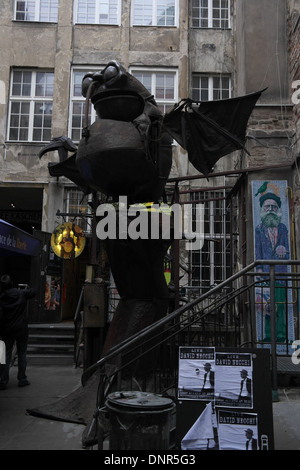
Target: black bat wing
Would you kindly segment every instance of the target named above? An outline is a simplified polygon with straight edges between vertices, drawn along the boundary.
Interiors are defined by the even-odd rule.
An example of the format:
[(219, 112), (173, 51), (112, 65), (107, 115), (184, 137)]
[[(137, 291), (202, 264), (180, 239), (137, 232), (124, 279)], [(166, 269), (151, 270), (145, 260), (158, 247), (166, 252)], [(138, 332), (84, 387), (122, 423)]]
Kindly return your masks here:
[(188, 98), (183, 100), (164, 115), (163, 123), (163, 127), (188, 153), (188, 158), (195, 168), (206, 176), (210, 173), (217, 161), (222, 157), (238, 149), (245, 149), (246, 131), (249, 118), (257, 101), (264, 90), (239, 97), (229, 99), (201, 102), (196, 102)]

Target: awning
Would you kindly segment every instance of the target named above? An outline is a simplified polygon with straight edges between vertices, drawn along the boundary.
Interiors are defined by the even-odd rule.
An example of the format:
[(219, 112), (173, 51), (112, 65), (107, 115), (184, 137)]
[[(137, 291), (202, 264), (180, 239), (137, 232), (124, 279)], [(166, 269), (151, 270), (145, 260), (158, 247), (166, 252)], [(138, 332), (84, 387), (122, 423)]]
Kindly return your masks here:
[(0, 220), (0, 255), (20, 255), (37, 256), (39, 253), (40, 245), (40, 241), (31, 235), (1, 219)]

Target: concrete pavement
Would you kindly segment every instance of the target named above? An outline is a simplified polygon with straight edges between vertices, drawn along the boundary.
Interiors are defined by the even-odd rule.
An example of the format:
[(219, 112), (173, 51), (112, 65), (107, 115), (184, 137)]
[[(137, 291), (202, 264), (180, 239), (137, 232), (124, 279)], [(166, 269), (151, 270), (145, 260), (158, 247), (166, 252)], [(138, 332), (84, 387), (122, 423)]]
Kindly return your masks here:
[(17, 367), (11, 367), (10, 380), (7, 389), (0, 391), (0, 450), (83, 450), (81, 442), (83, 430), (86, 426), (39, 418), (26, 414), (26, 410), (54, 402), (60, 398), (67, 395), (77, 388), (80, 384), (82, 369), (69, 366), (42, 366), (32, 365), (27, 367), (27, 375), (31, 385), (19, 389), (17, 381)]
[[(32, 385), (22, 388), (17, 387), (17, 367), (12, 368), (8, 389), (0, 391), (0, 450), (93, 450), (92, 448), (82, 449), (82, 435), (85, 425), (54, 421), (33, 416), (26, 414), (26, 410), (53, 403), (60, 398), (69, 394), (80, 385), (82, 369), (71, 366), (51, 366), (29, 365), (26, 373)], [(278, 389), (279, 402), (273, 403), (273, 415), (275, 450), (300, 450), (300, 387)]]

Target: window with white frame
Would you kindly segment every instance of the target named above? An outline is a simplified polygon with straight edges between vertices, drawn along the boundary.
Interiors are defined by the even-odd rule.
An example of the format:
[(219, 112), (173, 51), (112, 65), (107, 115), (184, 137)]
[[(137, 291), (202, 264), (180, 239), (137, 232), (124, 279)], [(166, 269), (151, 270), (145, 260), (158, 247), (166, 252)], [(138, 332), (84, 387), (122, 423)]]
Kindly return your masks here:
[(64, 212), (68, 214), (66, 217), (66, 221), (69, 222), (74, 221), (84, 232), (89, 233), (91, 232), (91, 224), (92, 220), (91, 213), (92, 215), (92, 210), (89, 204), (89, 200), (90, 196), (83, 195), (83, 192), (75, 188), (65, 188), (64, 197)]
[(217, 28), (226, 29), (230, 28), (230, 0), (191, 0), (192, 5), (191, 10), (191, 22), (193, 28)]
[(75, 0), (74, 23), (91, 24), (101, 24), (120, 25), (121, 17), (121, 7), (122, 3), (121, 0)]
[(202, 101), (226, 99), (231, 97), (231, 80), (230, 76), (221, 74), (217, 75), (192, 74), (192, 99), (196, 101)]
[(190, 258), (190, 283), (191, 287), (199, 289), (197, 294), (200, 295), (207, 291), (214, 285), (226, 280), (230, 275), (230, 214), (226, 209), (226, 190), (213, 190), (211, 191), (204, 191), (191, 193), (190, 200), (194, 202), (192, 207), (193, 221), (200, 211), (195, 210), (198, 203), (204, 204), (204, 243), (201, 250), (192, 250), (189, 252)]
[(168, 27), (173, 26), (177, 26), (178, 22), (178, 0), (133, 0), (132, 5), (132, 25), (151, 26), (164, 26)]
[(46, 142), (51, 140), (52, 113), (54, 80), (54, 73), (49, 71), (38, 71), (22, 70), (14, 69), (12, 73), (10, 90), (8, 140), (13, 141), (36, 142)]
[(178, 87), (177, 70), (168, 70), (156, 69), (148, 70), (136, 68), (131, 68), (130, 73), (142, 83), (145, 87), (154, 97), (160, 109), (164, 113), (178, 101)]
[(58, 0), (27, 0), (23, 1), (15, 0), (15, 20), (22, 21), (52, 22), (58, 22)]
[[(71, 77), (71, 104), (70, 108), (69, 129), (69, 136), (74, 142), (78, 142), (81, 138), (82, 130), (86, 125), (85, 120), (85, 114), (86, 98), (82, 96), (82, 80), (85, 74), (89, 72), (94, 72), (99, 71), (99, 67), (93, 71), (92, 69), (73, 69)], [(96, 119), (96, 113), (94, 108), (89, 101), (88, 125), (92, 124)]]

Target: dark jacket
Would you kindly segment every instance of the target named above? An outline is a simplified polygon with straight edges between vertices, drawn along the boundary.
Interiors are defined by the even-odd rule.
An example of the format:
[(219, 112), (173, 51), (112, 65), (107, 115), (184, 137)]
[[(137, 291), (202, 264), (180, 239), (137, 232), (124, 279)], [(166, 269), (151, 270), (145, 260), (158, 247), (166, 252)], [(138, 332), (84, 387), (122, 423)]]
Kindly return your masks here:
[(36, 290), (31, 288), (20, 290), (16, 288), (10, 288), (2, 293), (0, 296), (0, 336), (4, 338), (14, 337), (18, 335), (26, 332), (28, 327), (27, 310), (26, 308), (28, 299), (33, 298), (36, 294)]

